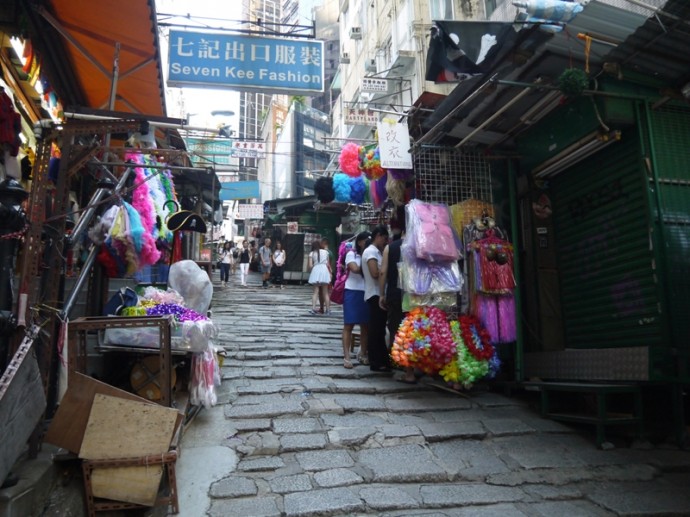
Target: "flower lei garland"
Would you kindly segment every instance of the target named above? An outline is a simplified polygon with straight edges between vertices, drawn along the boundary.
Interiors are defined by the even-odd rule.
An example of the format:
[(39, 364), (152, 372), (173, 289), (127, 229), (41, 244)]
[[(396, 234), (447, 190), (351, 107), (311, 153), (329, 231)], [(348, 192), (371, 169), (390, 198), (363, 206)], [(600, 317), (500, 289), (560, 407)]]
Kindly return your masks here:
[(451, 321), (450, 326), (453, 337), (456, 344), (456, 357), (438, 372), (446, 382), (460, 383), (464, 388), (469, 389), (477, 380), (487, 376), (490, 370), (488, 361), (478, 359), (471, 354), (463, 338), (460, 321)]
[(458, 319), (460, 324), (460, 328), (463, 342), (471, 354), (477, 359), (487, 361), (495, 355), (495, 351), (491, 342), (491, 338), (488, 332), (481, 325), (480, 321), (475, 316), (460, 316)]
[(456, 353), (456, 346), (445, 314), (442, 310), (432, 306), (420, 306), (411, 310), (401, 324), (396, 334), (391, 353), (394, 363), (404, 367), (415, 367), (430, 375), (436, 373), (452, 360)]

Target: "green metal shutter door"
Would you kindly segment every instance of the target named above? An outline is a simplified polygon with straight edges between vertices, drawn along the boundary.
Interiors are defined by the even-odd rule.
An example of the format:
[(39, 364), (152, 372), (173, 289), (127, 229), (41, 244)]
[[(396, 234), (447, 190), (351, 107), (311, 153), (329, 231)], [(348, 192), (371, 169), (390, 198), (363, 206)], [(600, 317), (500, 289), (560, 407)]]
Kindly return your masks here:
[[(663, 225), (662, 225), (664, 268), (665, 274), (662, 278), (665, 283), (672, 339), (675, 346), (686, 349), (690, 348), (690, 109), (667, 107), (652, 112), (652, 130), (658, 178)], [(658, 224), (656, 208), (653, 213)]]
[(623, 133), (623, 140), (592, 156), (557, 176), (552, 182), (555, 236), (558, 252), (566, 346), (570, 348), (615, 348), (633, 346), (653, 346), (661, 340), (661, 323), (658, 310), (658, 297), (652, 267), (653, 262), (648, 229), (648, 207), (637, 139), (633, 129)]

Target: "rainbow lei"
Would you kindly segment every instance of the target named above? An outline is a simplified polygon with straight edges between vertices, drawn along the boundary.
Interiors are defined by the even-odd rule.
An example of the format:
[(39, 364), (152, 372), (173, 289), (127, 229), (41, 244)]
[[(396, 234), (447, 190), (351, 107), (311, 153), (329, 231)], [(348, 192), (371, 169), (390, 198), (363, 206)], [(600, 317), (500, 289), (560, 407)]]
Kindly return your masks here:
[(438, 308), (430, 306), (420, 306), (411, 310), (401, 324), (396, 334), (391, 353), (394, 363), (404, 367), (415, 367), (429, 374), (434, 374), (440, 370), (453, 359), (456, 353), (456, 347), (447, 320), (446, 314)]
[(454, 359), (441, 369), (439, 373), (446, 382), (460, 383), (467, 389), (471, 387), (477, 380), (486, 376), (489, 372), (489, 361), (477, 359), (469, 350), (465, 343), (460, 321), (452, 321), (450, 324), (451, 331), (456, 344), (456, 355)]

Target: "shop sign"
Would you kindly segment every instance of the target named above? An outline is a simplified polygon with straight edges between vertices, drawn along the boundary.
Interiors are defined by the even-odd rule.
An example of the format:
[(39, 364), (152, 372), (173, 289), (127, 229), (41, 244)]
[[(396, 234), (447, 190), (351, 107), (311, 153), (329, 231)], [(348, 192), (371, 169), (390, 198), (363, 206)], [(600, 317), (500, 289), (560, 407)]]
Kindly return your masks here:
[(263, 205), (261, 204), (241, 204), (238, 209), (239, 211), (239, 217), (242, 219), (259, 220), (263, 219), (264, 214)]
[(230, 153), (231, 156), (242, 158), (265, 158), (265, 142), (249, 141), (237, 141), (233, 141)]
[(388, 91), (388, 82), (386, 79), (374, 78), (362, 78), (361, 90), (362, 92), (385, 93)]
[(300, 94), (307, 95), (324, 92), (324, 50), (323, 41), (274, 37), (264, 37), (171, 30), (169, 36), (168, 86), (210, 86), (217, 88), (253, 91), (269, 91), (273, 93)]
[(376, 126), (378, 122), (378, 115), (373, 111), (368, 109), (350, 108), (345, 108), (345, 124), (350, 125)]
[(377, 124), (379, 139), (379, 146), (381, 162), (381, 167), (385, 169), (413, 169), (412, 156), (409, 151), (410, 147), (409, 132), (407, 124), (385, 121)]
[(251, 199), (260, 197), (260, 193), (259, 182), (255, 180), (251, 181), (244, 181), (222, 182), (219, 196), (222, 201), (226, 201), (242, 199)]

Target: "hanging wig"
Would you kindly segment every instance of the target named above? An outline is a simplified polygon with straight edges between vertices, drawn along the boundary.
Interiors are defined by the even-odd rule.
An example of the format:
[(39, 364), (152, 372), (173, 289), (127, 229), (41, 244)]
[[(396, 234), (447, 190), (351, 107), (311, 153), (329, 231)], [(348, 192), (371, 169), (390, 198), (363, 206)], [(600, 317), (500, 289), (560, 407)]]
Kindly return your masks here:
[(386, 175), (385, 171), (383, 176), (375, 181), (374, 180), (377, 196), (381, 204), (386, 201), (388, 195), (386, 189), (387, 177), (387, 173)]
[(350, 195), (352, 203), (359, 205), (363, 204), (365, 200), (365, 196), (366, 186), (364, 179), (360, 175), (360, 177), (350, 179), (350, 187), (351, 191)]
[(390, 169), (388, 172), (388, 180), (385, 187), (389, 199), (393, 202), (395, 206), (401, 206), (405, 204), (405, 200), (406, 184), (405, 180), (395, 178), (395, 174)]
[(381, 166), (380, 154), (379, 147), (374, 145), (364, 147), (360, 148), (360, 155), (361, 169), (368, 178), (372, 180), (376, 180), (384, 176), (386, 171)]
[(413, 174), (413, 169), (388, 169), (388, 173), (389, 172), (393, 179), (400, 180), (404, 181), (412, 178)]
[(346, 174), (340, 173), (336, 173), (333, 177), (333, 189), (335, 193), (335, 201), (343, 203), (349, 203), (351, 199), (351, 195), (350, 178)]
[(335, 198), (335, 192), (333, 186), (333, 178), (331, 177), (322, 176), (315, 181), (314, 188), (315, 194), (318, 200), (323, 203), (328, 203), (332, 202)]
[(360, 164), (360, 146), (352, 142), (348, 142), (342, 147), (340, 156), (339, 157), (339, 165), (341, 170), (346, 174), (352, 177), (357, 177), (361, 175)]

